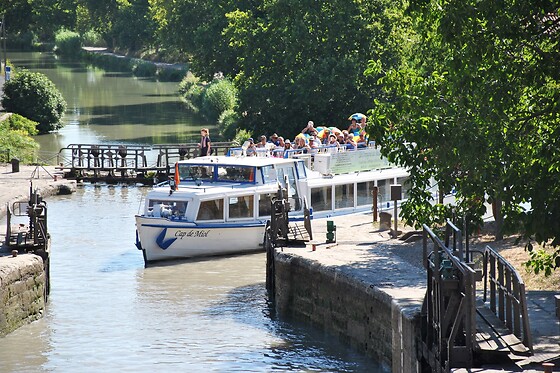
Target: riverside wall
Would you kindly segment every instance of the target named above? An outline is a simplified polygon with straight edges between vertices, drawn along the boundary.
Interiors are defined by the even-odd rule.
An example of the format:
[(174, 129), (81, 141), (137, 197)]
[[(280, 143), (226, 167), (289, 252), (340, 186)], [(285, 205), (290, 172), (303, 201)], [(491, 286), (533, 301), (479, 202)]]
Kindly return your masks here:
[(45, 309), (46, 276), (43, 265), (43, 260), (39, 256), (32, 254), (23, 254), (16, 257), (6, 256), (0, 258), (0, 337), (4, 336), (9, 333), (26, 324), (41, 318)]
[[(5, 245), (7, 228), (4, 222), (0, 227), (0, 337), (5, 335), (26, 324), (41, 318), (46, 306), (46, 291), (48, 284), (47, 269), (44, 265), (42, 257), (29, 253), (19, 253), (14, 257), (11, 253), (12, 248)], [(44, 198), (48, 196), (73, 193), (77, 187), (76, 181), (62, 179), (60, 173), (52, 166), (41, 167), (21, 165), (19, 172), (11, 172), (11, 166), (3, 163), (0, 167), (0, 219), (7, 214), (8, 207), (15, 202), (24, 202), (29, 200), (30, 188), (37, 191)]]
[[(420, 335), (420, 314), (425, 288), (425, 273), (421, 266), (421, 254), (417, 248), (403, 251), (402, 243), (392, 246), (388, 234), (382, 232), (370, 232), (359, 242), (355, 240), (356, 225), (371, 231), (371, 215), (365, 217), (339, 218), (335, 220), (339, 237), (337, 245), (318, 244), (315, 251), (311, 247), (276, 250), (274, 257), (275, 275), (275, 300), (278, 313), (307, 321), (331, 334), (343, 342), (378, 361), (394, 373), (420, 372), (417, 354), (416, 340)], [(320, 222), (314, 222), (314, 234), (326, 231)]]

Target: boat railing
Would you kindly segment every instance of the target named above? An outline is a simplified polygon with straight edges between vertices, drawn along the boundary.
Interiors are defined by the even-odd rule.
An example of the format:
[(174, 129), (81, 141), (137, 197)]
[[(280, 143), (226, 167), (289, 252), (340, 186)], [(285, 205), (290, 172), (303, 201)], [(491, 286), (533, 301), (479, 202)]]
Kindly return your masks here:
[(274, 148), (271, 149), (267, 148), (256, 148), (252, 155), (247, 155), (245, 149), (241, 147), (233, 147), (228, 149), (227, 156), (234, 157), (248, 156), (267, 157), (288, 158), (292, 158), (295, 156), (303, 154), (311, 154), (338, 153), (350, 151), (359, 151), (364, 149), (373, 148), (375, 143), (372, 141), (367, 148), (366, 146), (360, 147), (351, 147), (332, 145), (322, 145), (316, 148), (310, 148), (312, 149), (304, 148), (294, 149)]

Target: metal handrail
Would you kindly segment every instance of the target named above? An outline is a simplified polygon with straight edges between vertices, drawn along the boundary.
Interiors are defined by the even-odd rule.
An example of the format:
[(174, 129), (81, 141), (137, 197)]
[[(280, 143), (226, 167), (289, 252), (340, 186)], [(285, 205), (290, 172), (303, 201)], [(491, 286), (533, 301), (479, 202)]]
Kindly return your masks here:
[(487, 244), (484, 251), (484, 302), (487, 302), (488, 292), (488, 284), (490, 287), (490, 309), (504, 324), (506, 328), (519, 338), (528, 349), (533, 353), (533, 347), (532, 336), (529, 324), (525, 286), (524, 282), (517, 270), (502, 256)]

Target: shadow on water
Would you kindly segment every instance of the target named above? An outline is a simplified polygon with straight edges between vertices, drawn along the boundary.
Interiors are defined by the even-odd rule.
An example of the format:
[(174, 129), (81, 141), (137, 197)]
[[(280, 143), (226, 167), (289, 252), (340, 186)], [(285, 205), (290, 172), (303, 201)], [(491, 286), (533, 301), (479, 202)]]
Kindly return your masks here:
[(254, 328), (263, 329), (267, 332), (279, 338), (278, 342), (263, 347), (263, 360), (274, 370), (307, 371), (366, 372), (389, 372), (377, 363), (369, 358), (354, 351), (346, 345), (338, 341), (336, 337), (291, 317), (277, 317), (274, 304), (270, 301), (264, 282), (235, 288), (228, 293), (225, 299), (217, 302), (205, 310), (206, 315), (217, 318), (230, 317), (243, 324)]
[(87, 108), (83, 108), (82, 116), (95, 116), (95, 124), (102, 126), (119, 124), (122, 125), (132, 124), (153, 125), (160, 125), (163, 123), (180, 123), (185, 122), (185, 118), (194, 116), (187, 111), (179, 101), (162, 101), (164, 102), (143, 103), (113, 106), (95, 106)]

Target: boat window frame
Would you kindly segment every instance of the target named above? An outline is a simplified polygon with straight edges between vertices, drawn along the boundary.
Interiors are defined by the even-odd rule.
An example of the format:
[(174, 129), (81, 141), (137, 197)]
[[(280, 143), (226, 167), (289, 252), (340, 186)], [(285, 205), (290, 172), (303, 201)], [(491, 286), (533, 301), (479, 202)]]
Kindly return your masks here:
[[(224, 222), (225, 220), (226, 212), (225, 208), (226, 202), (224, 197), (219, 197), (221, 198), (213, 198), (201, 199), (199, 202), (198, 211), (196, 212), (196, 216), (194, 220), (196, 222)], [(221, 211), (222, 209), (222, 214), (221, 218), (215, 219), (199, 219), (199, 215), (202, 208), (202, 204), (205, 203), (210, 202), (212, 201), (220, 201), (222, 202)], [(219, 205), (218, 207), (218, 212), (219, 210)]]
[[(305, 163), (303, 160), (297, 160), (294, 169), (295, 167), (296, 172), (296, 176), (298, 180), (306, 179), (307, 177)], [(300, 168), (302, 172), (300, 174)]]
[[(193, 181), (193, 182), (200, 181), (207, 181), (214, 182), (216, 179), (216, 165), (214, 164), (202, 163), (179, 163), (179, 173), (180, 181), (186, 181), (184, 182)], [(196, 178), (198, 179), (193, 178), (190, 174), (187, 178), (181, 178), (182, 174), (180, 171), (181, 167), (185, 167), (186, 166), (190, 168), (197, 167), (205, 167), (212, 168), (211, 176), (208, 178)]]
[[(146, 216), (164, 218), (185, 220), (186, 216), (187, 210), (191, 200), (181, 200), (161, 198), (150, 198), (146, 204), (145, 208), (145, 212)], [(162, 210), (158, 213), (154, 213), (154, 205), (158, 205), (163, 206), (169, 208), (170, 213), (169, 215), (160, 213), (164, 210)], [(184, 208), (177, 208), (177, 204), (184, 204)]]
[[(225, 198), (227, 202), (226, 221), (240, 221), (255, 220), (255, 195), (251, 193), (252, 194), (234, 195), (230, 196), (226, 196)], [(248, 210), (250, 216), (244, 216), (232, 217), (230, 213), (231, 211), (230, 209), (231, 205), (230, 200), (233, 198), (241, 198), (241, 197), (245, 198), (247, 197), (252, 199), (252, 206)]]
[[(246, 165), (238, 164), (230, 164), (226, 165), (216, 164), (215, 167), (215, 182), (224, 182), (244, 184), (256, 184), (256, 178), (257, 166)], [(252, 169), (252, 180), (245, 180), (221, 179), (219, 174), (220, 168), (233, 168)]]

